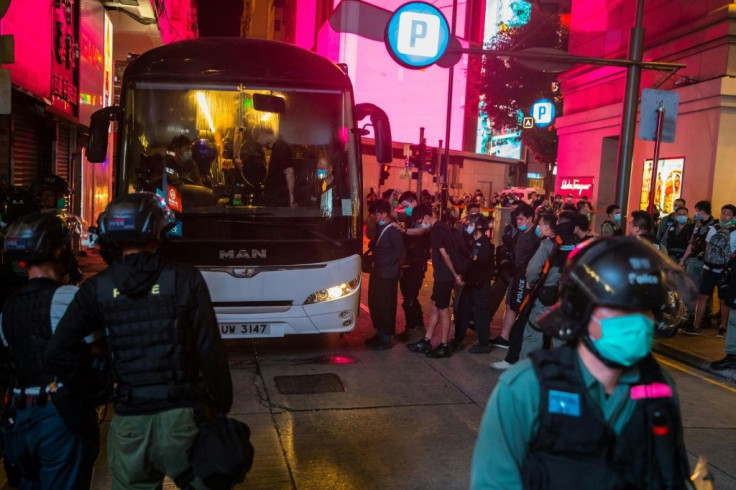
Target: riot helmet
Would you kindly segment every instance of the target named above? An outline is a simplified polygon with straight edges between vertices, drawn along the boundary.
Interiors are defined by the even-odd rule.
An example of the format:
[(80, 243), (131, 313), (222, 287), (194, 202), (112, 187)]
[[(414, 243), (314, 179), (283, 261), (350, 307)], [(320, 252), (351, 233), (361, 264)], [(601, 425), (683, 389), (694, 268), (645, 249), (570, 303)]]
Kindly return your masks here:
[(37, 177), (31, 184), (29, 188), (29, 193), (37, 205), (41, 209), (63, 209), (66, 205), (66, 197), (72, 193), (66, 181), (58, 175), (51, 174)]
[[(577, 246), (570, 254), (562, 273), (558, 303), (537, 321), (538, 329), (545, 333), (564, 340), (573, 340), (584, 334), (594, 308), (600, 306), (628, 310), (651, 310), (657, 322), (673, 320), (666, 316), (674, 314), (684, 296), (695, 291), (692, 283), (677, 265), (644, 240), (634, 237), (619, 236), (591, 240)], [(678, 291), (676, 296), (671, 295), (670, 291)], [(677, 308), (671, 303), (678, 300)]]
[(176, 223), (176, 218), (162, 197), (150, 192), (137, 192), (119, 197), (111, 201), (107, 206), (105, 211), (99, 215), (97, 230), (101, 239), (117, 244), (142, 244), (159, 241)]
[(71, 248), (70, 232), (60, 217), (52, 212), (34, 212), (21, 217), (9, 226), (5, 237), (4, 246), (6, 257), (12, 262), (24, 262), (29, 265), (50, 261), (67, 265)]
[(473, 225), (475, 230), (483, 232), (487, 231), (489, 228), (489, 219), (481, 213), (474, 213), (466, 216), (466, 222)]
[(202, 138), (193, 143), (192, 148), (192, 159), (201, 167), (208, 168), (211, 163), (216, 157), (216, 151), (206, 139)]

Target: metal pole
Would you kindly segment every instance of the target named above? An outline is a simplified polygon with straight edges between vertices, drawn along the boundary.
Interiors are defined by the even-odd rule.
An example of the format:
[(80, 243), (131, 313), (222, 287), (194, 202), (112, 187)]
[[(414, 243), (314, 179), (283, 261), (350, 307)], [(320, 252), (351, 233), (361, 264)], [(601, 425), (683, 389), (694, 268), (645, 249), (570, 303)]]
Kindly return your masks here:
[[(627, 220), (629, 192), (636, 124), (637, 109), (641, 76), (641, 65), (632, 65), (627, 68), (626, 87), (617, 161), (618, 171), (618, 176), (616, 184), (616, 194), (617, 202), (621, 209), (622, 216), (621, 225), (625, 232)], [(637, 0), (637, 8), (635, 26), (630, 33), (629, 60), (641, 63), (643, 56), (645, 31), (642, 25), (644, 5), (644, 0)]]
[[(448, 186), (447, 173), (449, 164), (450, 138), (452, 111), (453, 81), (454, 81), (454, 64), (448, 70), (449, 75), (446, 117), (445, 150), (444, 157), (440, 166), (441, 193), (440, 198), (440, 220), (444, 219), (447, 214)], [(457, 0), (453, 0), (452, 13), (452, 20), (451, 33), (454, 37), (456, 31), (457, 15), (457, 10), (458, 4)]]
[(657, 115), (654, 153), (652, 171), (652, 176), (650, 184), (648, 204), (647, 210), (650, 214), (654, 215), (654, 203), (656, 188), (656, 181), (660, 148), (665, 108), (661, 102), (657, 110), (658, 114)]
[[(421, 163), (417, 168), (417, 190), (416, 192), (418, 200), (421, 204), (421, 196), (423, 172), (422, 169), (425, 162), (421, 162)], [(419, 139), (419, 144), (421, 145), (424, 139), (424, 132), (425, 128), (420, 126)]]

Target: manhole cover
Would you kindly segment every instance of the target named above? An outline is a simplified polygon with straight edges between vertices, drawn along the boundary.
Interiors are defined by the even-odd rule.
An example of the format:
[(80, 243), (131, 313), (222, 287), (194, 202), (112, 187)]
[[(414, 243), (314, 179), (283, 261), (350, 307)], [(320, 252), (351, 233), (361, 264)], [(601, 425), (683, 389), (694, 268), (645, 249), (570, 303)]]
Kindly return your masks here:
[(346, 390), (337, 374), (332, 373), (325, 374), (286, 376), (276, 376), (274, 379), (278, 391), (282, 394), (311, 394), (333, 392), (342, 392)]

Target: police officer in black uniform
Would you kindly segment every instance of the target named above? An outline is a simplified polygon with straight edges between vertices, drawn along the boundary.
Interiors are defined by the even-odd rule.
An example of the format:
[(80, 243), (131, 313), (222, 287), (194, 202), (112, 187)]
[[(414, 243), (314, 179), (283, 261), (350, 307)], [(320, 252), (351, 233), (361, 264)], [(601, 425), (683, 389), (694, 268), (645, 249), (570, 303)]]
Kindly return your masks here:
[[(91, 331), (104, 327), (116, 386), (115, 414), (109, 430), (107, 451), (113, 489), (134, 488), (160, 488), (165, 475), (175, 479), (190, 472), (189, 453), (198, 435), (193, 409), (206, 399), (218, 412), (227, 413), (232, 405), (232, 383), (223, 341), (220, 337), (207, 286), (197, 268), (164, 260), (157, 251), (158, 243), (175, 222), (172, 212), (161, 198), (152, 193), (142, 192), (122, 196), (111, 201), (98, 221), (100, 238), (114, 242), (121, 249), (121, 257), (100, 274), (84, 282), (59, 327), (48, 351), (52, 365), (64, 383), (78, 383), (78, 355), (74, 346)], [(201, 482), (194, 480), (193, 487), (202, 488)]]
[(576, 248), (566, 265), (561, 283), (560, 300), (537, 324), (542, 331), (567, 341), (567, 345), (548, 351), (536, 351), (502, 375), (488, 403), (480, 428), (471, 470), (471, 488), (538, 489), (626, 489), (630, 488), (671, 489), (686, 488), (689, 470), (677, 397), (673, 381), (650, 355), (656, 320), (661, 314), (669, 289), (667, 274), (679, 272), (674, 264), (641, 238), (615, 237), (591, 241)]
[(463, 277), (464, 286), (459, 300), (458, 317), (456, 325), (453, 346), (456, 350), (462, 350), (465, 336), (468, 327), (472, 319), (478, 338), (478, 343), (470, 347), (468, 353), (490, 353), (490, 301), (491, 281), (494, 271), (494, 255), (495, 249), (487, 234), (489, 227), (489, 219), (479, 213), (469, 214), (465, 219), (466, 227), (465, 231), (470, 235), (469, 248), (470, 262), (467, 270)]
[[(60, 320), (77, 291), (75, 286), (65, 285), (59, 280), (67, 274), (68, 259), (71, 249), (69, 232), (60, 218), (54, 214), (36, 212), (22, 217), (10, 226), (5, 241), (5, 252), (10, 260), (24, 263), (28, 271), (28, 280), (5, 304), (0, 323), (0, 354), (7, 354), (11, 361), (11, 396), (3, 418), (3, 437), (8, 463), (19, 468), (21, 475), (20, 488), (89, 488), (93, 466), (99, 450), (99, 433), (93, 404), (77, 403), (68, 411), (67, 388), (54, 377), (45, 353)], [(80, 337), (74, 347), (81, 352), (89, 351)]]

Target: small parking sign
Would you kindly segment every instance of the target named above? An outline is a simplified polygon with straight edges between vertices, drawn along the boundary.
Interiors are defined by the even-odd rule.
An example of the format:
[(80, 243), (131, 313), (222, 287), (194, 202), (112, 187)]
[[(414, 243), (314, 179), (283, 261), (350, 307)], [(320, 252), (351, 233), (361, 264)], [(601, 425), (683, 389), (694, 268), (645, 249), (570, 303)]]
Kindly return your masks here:
[(411, 2), (405, 4), (395, 11), (387, 25), (385, 36), (385, 43), (390, 54), (398, 63), (406, 67), (417, 69), (428, 67), (437, 61), (444, 55), (449, 39), (449, 26), (443, 14), (433, 5), (423, 2)]
[(535, 126), (542, 128), (549, 126), (554, 120), (556, 111), (554, 103), (548, 99), (540, 99), (532, 105), (531, 115), (534, 120)]

